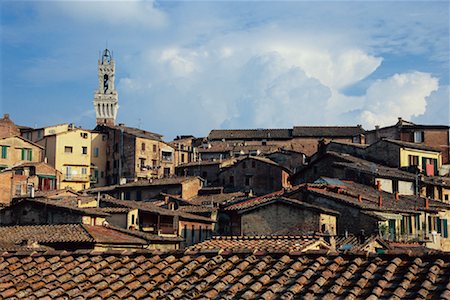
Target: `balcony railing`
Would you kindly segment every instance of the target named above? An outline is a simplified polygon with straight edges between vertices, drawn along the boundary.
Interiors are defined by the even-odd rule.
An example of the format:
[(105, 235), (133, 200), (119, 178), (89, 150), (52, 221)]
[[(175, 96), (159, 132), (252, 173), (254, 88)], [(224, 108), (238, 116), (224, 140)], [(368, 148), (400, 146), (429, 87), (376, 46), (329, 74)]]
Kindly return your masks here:
[(77, 182), (75, 181), (82, 182), (88, 182), (90, 179), (89, 175), (78, 175), (66, 174), (64, 177), (64, 181), (72, 181)]

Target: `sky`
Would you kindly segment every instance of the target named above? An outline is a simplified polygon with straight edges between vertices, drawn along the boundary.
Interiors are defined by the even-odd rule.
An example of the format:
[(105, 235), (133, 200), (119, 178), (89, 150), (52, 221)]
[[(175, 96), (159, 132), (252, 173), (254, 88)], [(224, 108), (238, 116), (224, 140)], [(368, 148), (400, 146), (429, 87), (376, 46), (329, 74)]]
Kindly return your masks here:
[(387, 126), (395, 124), (398, 117), (418, 123), (450, 125), (449, 1), (181, 1), (62, 1), (1, 1), (0, 113), (8, 113), (16, 124), (39, 127), (63, 123), (73, 123), (84, 128), (95, 128), (94, 91), (98, 88), (97, 66), (100, 50), (110, 49), (116, 62), (116, 86), (119, 96), (119, 110), (116, 122), (162, 134), (168, 141), (179, 135), (205, 136), (213, 129), (262, 128), (289, 128), (300, 125), (361, 125), (369, 131), (376, 125)]

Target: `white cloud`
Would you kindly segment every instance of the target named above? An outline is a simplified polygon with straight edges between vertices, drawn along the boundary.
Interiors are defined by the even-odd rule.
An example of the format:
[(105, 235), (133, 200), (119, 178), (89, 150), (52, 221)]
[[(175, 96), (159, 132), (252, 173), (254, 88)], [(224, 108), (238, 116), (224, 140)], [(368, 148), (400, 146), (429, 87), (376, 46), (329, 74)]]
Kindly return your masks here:
[[(78, 22), (98, 23), (102, 23), (110, 25), (120, 25), (130, 27), (139, 27), (144, 26), (148, 28), (158, 28), (166, 25), (168, 20), (166, 15), (160, 10), (155, 7), (155, 1), (151, 0), (127, 0), (115, 1), (103, 0), (97, 1), (67, 0), (65, 1), (58, 1), (53, 3), (55, 10), (68, 17), (72, 18)], [(46, 13), (49, 12), (48, 7), (46, 7)], [(101, 35), (101, 31), (96, 33)]]
[(401, 116), (405, 119), (409, 119), (424, 114), (426, 110), (427, 99), (432, 93), (438, 89), (438, 80), (427, 73), (417, 72), (411, 72), (413, 73), (397, 74), (389, 78), (375, 81), (368, 89), (364, 99), (364, 104), (359, 117), (362, 124), (367, 128), (371, 128), (376, 125), (384, 126), (393, 124), (397, 118)]

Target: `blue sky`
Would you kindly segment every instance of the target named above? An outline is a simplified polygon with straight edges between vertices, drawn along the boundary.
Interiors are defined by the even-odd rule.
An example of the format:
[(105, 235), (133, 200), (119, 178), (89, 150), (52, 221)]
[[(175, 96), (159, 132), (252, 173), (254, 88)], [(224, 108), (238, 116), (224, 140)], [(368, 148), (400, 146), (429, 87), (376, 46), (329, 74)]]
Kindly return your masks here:
[(400, 115), (405, 119), (428, 124), (449, 124), (449, 1), (443, 1), (331, 1), (245, 2), (241, 1), (187, 2), (127, 1), (2, 1), (1, 6), (1, 95), (0, 112), (8, 113), (17, 124), (39, 127), (68, 122), (87, 128), (96, 126), (92, 101), (97, 82), (97, 61), (99, 53), (107, 44), (116, 59), (116, 85), (119, 95), (118, 122), (163, 134), (169, 140), (180, 134), (206, 135), (212, 128), (236, 128), (291, 127), (295, 125), (362, 125), (367, 129), (373, 129), (374, 125), (392, 125)]

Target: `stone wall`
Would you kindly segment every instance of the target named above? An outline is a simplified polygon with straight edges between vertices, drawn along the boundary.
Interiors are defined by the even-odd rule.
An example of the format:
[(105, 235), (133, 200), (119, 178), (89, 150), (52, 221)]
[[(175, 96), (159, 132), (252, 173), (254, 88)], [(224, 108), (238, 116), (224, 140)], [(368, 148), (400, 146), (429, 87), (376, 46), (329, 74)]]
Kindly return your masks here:
[(293, 235), (303, 233), (320, 231), (320, 213), (310, 210), (306, 210), (296, 206), (289, 205), (282, 203), (275, 203), (261, 207), (241, 215), (241, 235), (257, 235), (284, 234), (289, 234)]

